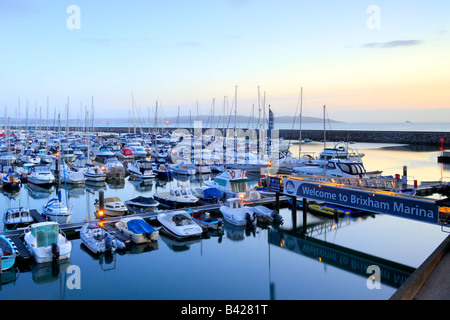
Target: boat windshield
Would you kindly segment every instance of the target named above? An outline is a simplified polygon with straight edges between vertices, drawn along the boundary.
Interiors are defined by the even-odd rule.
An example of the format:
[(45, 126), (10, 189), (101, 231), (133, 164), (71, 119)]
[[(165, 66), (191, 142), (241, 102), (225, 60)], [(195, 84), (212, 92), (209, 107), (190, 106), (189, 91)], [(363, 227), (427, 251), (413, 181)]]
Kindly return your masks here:
[(338, 163), (339, 168), (345, 173), (353, 175), (360, 175), (365, 173), (365, 171), (363, 167), (360, 163), (346, 164), (348, 163)]
[(58, 243), (58, 226), (56, 225), (44, 225), (46, 226), (41, 226), (33, 229), (32, 231), (34, 236), (36, 237), (37, 243), (37, 247), (51, 246), (53, 242), (54, 243)]

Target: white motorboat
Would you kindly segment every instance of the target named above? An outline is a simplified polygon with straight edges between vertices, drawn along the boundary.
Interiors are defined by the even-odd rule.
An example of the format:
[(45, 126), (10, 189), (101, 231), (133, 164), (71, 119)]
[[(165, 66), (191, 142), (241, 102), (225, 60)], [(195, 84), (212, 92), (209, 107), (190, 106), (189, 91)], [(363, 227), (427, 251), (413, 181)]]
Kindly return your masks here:
[(295, 167), (293, 170), (293, 175), (302, 176), (311, 176), (334, 177), (343, 177), (364, 178), (368, 178), (365, 168), (361, 162), (343, 159), (330, 159), (325, 163), (318, 166)]
[(26, 149), (22, 149), (20, 160), (24, 163), (29, 163), (37, 165), (38, 164), (41, 162), (41, 158), (37, 155), (35, 154), (34, 150)]
[(255, 223), (256, 215), (252, 210), (245, 206), (243, 200), (239, 198), (229, 198), (224, 205), (222, 205), (219, 209), (223, 216), (225, 221), (237, 226), (246, 226), (251, 225)]
[(63, 233), (59, 229), (59, 223), (52, 221), (49, 221), (32, 224), (25, 230), (24, 241), (28, 249), (31, 253), (37, 263), (42, 263), (49, 262), (56, 260), (69, 259), (71, 254), (72, 244)]
[[(119, 197), (109, 197), (104, 199), (104, 214), (105, 214), (112, 217), (119, 216), (123, 216), (128, 210), (124, 203), (121, 201)], [(100, 200), (96, 199), (94, 204), (97, 211), (98, 213), (99, 207), (99, 201)]]
[[(76, 169), (64, 164), (59, 166), (59, 176), (60, 180), (62, 183), (75, 184), (83, 184), (86, 180), (84, 173)], [(55, 172), (56, 165), (53, 163), (51, 167), (51, 171), (52, 170), (54, 175), (56, 175), (56, 170)]]
[(163, 228), (161, 230), (165, 232), (169, 235), (174, 237), (180, 240), (189, 238), (194, 237), (200, 237), (203, 232), (202, 228), (192, 219), (188, 212), (184, 211), (171, 211), (173, 212), (162, 213), (157, 216), (157, 219), (161, 224)]
[(140, 180), (152, 179), (156, 177), (156, 175), (153, 171), (152, 166), (153, 165), (151, 161), (147, 160), (137, 160), (132, 164), (128, 165), (126, 169), (129, 173), (131, 178), (137, 179)]
[(153, 197), (147, 197), (139, 196), (129, 200), (126, 200), (124, 203), (130, 211), (137, 212), (151, 212), (157, 210), (157, 208), (159, 204), (158, 200), (157, 202)]
[(28, 168), (28, 173), (27, 177), (28, 181), (34, 184), (42, 186), (43, 185), (49, 185), (54, 183), (55, 182), (55, 178), (51, 171), (49, 167), (44, 165), (35, 165)]
[(241, 170), (231, 170), (229, 169), (217, 175), (214, 180), (207, 180), (204, 182), (207, 186), (215, 188), (224, 194), (226, 198), (238, 198), (243, 197), (250, 200), (257, 200), (261, 199), (260, 193), (253, 188), (248, 188), (248, 182), (252, 180), (247, 177), (247, 171)]
[(80, 233), (80, 238), (85, 246), (92, 252), (95, 254), (98, 254), (108, 252), (113, 252), (118, 249), (125, 249), (125, 244), (119, 239), (118, 239), (113, 235), (97, 224), (87, 223), (82, 226)]
[(60, 224), (69, 223), (72, 213), (72, 208), (70, 208), (63, 202), (58, 198), (52, 198), (43, 206), (42, 211), (42, 215), (52, 221), (54, 221)]
[(105, 172), (98, 166), (90, 166), (83, 170), (83, 173), (86, 179), (86, 181), (95, 182), (103, 182), (106, 180), (107, 176)]
[(26, 227), (33, 223), (34, 219), (31, 214), (29, 209), (22, 207), (17, 207), (15, 208), (9, 208), (5, 210), (3, 217), (3, 225), (5, 230), (13, 230)]
[(151, 225), (146, 222), (142, 217), (136, 216), (123, 218), (115, 225), (118, 230), (123, 233), (127, 235), (131, 238), (133, 243), (139, 244), (157, 241), (159, 235), (159, 231)]
[(193, 195), (190, 189), (183, 186), (178, 186), (176, 187), (172, 187), (169, 192), (163, 192), (154, 194), (154, 199), (163, 204), (172, 207), (181, 207), (190, 206), (196, 203), (199, 199)]

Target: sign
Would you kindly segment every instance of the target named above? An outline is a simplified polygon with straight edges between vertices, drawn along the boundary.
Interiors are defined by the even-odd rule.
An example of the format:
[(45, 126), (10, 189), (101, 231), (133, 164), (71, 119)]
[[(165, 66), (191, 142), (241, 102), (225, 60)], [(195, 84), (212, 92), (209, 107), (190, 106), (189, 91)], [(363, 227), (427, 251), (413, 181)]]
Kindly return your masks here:
[(281, 192), (281, 178), (277, 177), (270, 177), (269, 184), (269, 191), (279, 193)]
[(439, 224), (439, 206), (430, 201), (415, 199), (400, 196), (391, 195), (369, 191), (356, 190), (337, 186), (333, 186), (291, 179), (285, 179), (284, 189), (284, 193), (288, 195), (307, 198), (343, 206), (372, 212), (392, 215), (428, 223)]

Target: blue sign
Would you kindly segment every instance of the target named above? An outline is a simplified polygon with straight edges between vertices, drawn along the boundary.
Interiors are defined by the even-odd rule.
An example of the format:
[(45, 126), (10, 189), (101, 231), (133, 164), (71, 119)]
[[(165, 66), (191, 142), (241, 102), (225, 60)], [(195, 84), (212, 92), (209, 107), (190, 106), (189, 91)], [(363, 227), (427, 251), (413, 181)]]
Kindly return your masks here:
[(387, 194), (379, 193), (375, 191), (365, 191), (345, 188), (345, 187), (327, 185), (291, 179), (285, 179), (284, 193), (288, 195), (307, 198), (343, 206), (377, 213), (388, 214), (396, 216), (435, 224), (439, 224), (439, 206), (430, 201), (415, 199)]
[(269, 191), (274, 192), (280, 193), (281, 191), (281, 178), (277, 177), (270, 177), (269, 186)]

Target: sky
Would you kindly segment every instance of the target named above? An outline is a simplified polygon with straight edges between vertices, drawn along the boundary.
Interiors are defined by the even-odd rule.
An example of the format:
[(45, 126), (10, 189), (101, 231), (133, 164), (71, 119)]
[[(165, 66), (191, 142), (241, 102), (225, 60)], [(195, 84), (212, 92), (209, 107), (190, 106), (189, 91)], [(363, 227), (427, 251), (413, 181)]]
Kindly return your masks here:
[(9, 117), (25, 117), (27, 105), (30, 118), (39, 111), (42, 117), (59, 113), (64, 117), (68, 102), (70, 118), (85, 118), (85, 110), (93, 110), (96, 118), (129, 118), (134, 109), (135, 117), (153, 115), (157, 103), (162, 116), (191, 115), (223, 112), (224, 105), (230, 110), (236, 104), (238, 114), (249, 115), (260, 107), (271, 108), (275, 115), (298, 115), (301, 87), (303, 91), (301, 102), (303, 116), (322, 117), (324, 104), (331, 119), (348, 122), (450, 122), (450, 1), (393, 1), (371, 0), (318, 1), (218, 0), (163, 1), (145, 0), (124, 1), (82, 0), (0, 0), (0, 102)]

